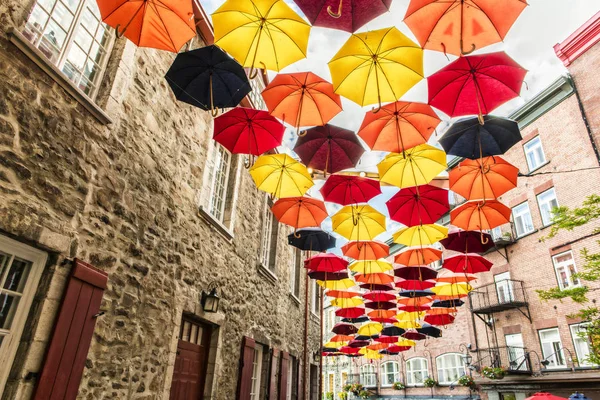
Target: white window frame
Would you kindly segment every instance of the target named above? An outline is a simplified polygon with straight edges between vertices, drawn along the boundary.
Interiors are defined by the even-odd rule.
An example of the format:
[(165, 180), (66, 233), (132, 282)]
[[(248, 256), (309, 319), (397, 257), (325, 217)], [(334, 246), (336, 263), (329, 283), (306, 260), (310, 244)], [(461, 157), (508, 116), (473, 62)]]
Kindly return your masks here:
[[(552, 224), (552, 217), (553, 219), (552, 211), (555, 207), (559, 207), (558, 198), (557, 200), (556, 192), (554, 187), (551, 188), (540, 193), (535, 197), (537, 201), (543, 226), (548, 226)], [(554, 198), (542, 199), (542, 197), (547, 195), (552, 193)], [(556, 206), (551, 207), (551, 202), (555, 202)]]
[[(226, 205), (227, 201), (231, 167), (233, 156), (228, 150), (218, 143), (214, 143), (207, 167), (208, 173), (207, 180), (208, 184), (207, 191), (207, 195), (205, 200), (206, 210), (213, 218), (221, 223), (225, 224)], [(222, 188), (222, 198), (219, 200), (217, 198)], [(223, 161), (226, 155), (226, 162)], [(217, 204), (218, 201), (222, 203)]]
[[(98, 90), (106, 71), (106, 67), (115, 41), (112, 28), (102, 22), (99, 14), (94, 16), (98, 17), (99, 23), (97, 30), (93, 33), (88, 30), (88, 27), (83, 24), (83, 18), (87, 3), (94, 3), (95, 0), (80, 0), (74, 11), (70, 10), (65, 1), (61, 0), (57, 0), (53, 5), (51, 10), (46, 10), (42, 5), (39, 0), (36, 0), (31, 8), (28, 16), (23, 25), (23, 36), (28, 39), (32, 46), (39, 50), (42, 54), (47, 55), (38, 47), (44, 37), (44, 31), (52, 19), (59, 3), (73, 16), (70, 26), (66, 31), (65, 40), (62, 48), (55, 48), (59, 51), (56, 56), (56, 60), (45, 58), (49, 64), (54, 65), (68, 81), (84, 95), (92, 100), (97, 96)], [(86, 63), (91, 60), (93, 64), (97, 65), (98, 69), (97, 75), (94, 82), (90, 81), (92, 89), (88, 95), (80, 86), (82, 79), (88, 80), (81, 75), (77, 81), (72, 80), (63, 70), (67, 61), (67, 57), (74, 46), (77, 46), (86, 57)], [(81, 25), (93, 39), (87, 52), (76, 43), (76, 37), (75, 32)], [(28, 23), (32, 13), (38, 8), (48, 16), (46, 24), (41, 30)], [(96, 42), (104, 51), (99, 63), (95, 63), (90, 56), (90, 50)], [(100, 27), (103, 27), (108, 38), (106, 45), (102, 46), (100, 42), (95, 40), (97, 34)], [(34, 35), (33, 41), (29, 37), (29, 35)], [(91, 8), (97, 8), (95, 3)], [(57, 23), (62, 30), (63, 27)]]
[(513, 284), (511, 280), (510, 272), (506, 270), (506, 272), (494, 275), (494, 280), (496, 288), (497, 299), (499, 304), (504, 304), (513, 302), (515, 300)]
[[(547, 163), (547, 161), (541, 140), (540, 136), (538, 135), (523, 145), (526, 161), (530, 172), (534, 171), (538, 169)], [(534, 158), (532, 159), (530, 158), (530, 154)], [(539, 150), (538, 154), (535, 152)]]
[(505, 343), (508, 349), (509, 363), (513, 362), (517, 363), (518, 370), (526, 370), (528, 367), (528, 363), (526, 360), (526, 356), (522, 334), (520, 333), (513, 334), (505, 334)]
[[(519, 204), (512, 208), (512, 213), (513, 221), (515, 225), (515, 230), (517, 238), (525, 236), (535, 231), (535, 227), (534, 226), (530, 208), (527, 200), (524, 202)], [(522, 220), (522, 223), (524, 231), (519, 233), (518, 225), (519, 227), (518, 219)], [(530, 222), (530, 229), (528, 230), (527, 222)], [(528, 221), (524, 220), (528, 214)]]
[[(392, 387), (393, 383), (400, 382), (400, 364), (396, 361), (387, 361), (382, 363), (380, 369), (380, 385), (382, 388), (387, 387)], [(387, 365), (392, 365), (393, 367), (391, 372), (387, 370)], [(392, 383), (388, 383), (388, 379), (392, 375), (393, 379)]]
[(364, 387), (368, 388), (377, 387), (377, 373), (375, 365), (368, 363), (370, 364), (363, 364), (360, 368), (360, 382)]
[[(590, 340), (588, 335), (586, 338), (580, 336), (581, 330), (585, 330), (586, 327), (590, 325), (590, 323), (587, 322), (583, 323), (573, 324), (569, 326), (574, 348), (575, 350), (579, 366), (584, 367), (590, 367), (595, 365), (586, 360), (592, 350)], [(586, 346), (587, 350), (583, 352), (581, 346)]]
[[(573, 277), (573, 272), (568, 268), (571, 264), (575, 273), (577, 273), (577, 268), (573, 252), (570, 250), (552, 256), (552, 260), (558, 285), (561, 290), (576, 288), (581, 286), (581, 281)], [(568, 254), (570, 254), (571, 260), (573, 262), (561, 261), (556, 261), (560, 257)], [(561, 279), (559, 269), (563, 269), (564, 267), (565, 274), (568, 284), (569, 285), (565, 285), (565, 282)], [(575, 283), (574, 279), (577, 281)]]
[(251, 376), (250, 400), (260, 400), (261, 380), (262, 369), (263, 351), (264, 351), (263, 346), (259, 344), (255, 344), (254, 352), (253, 365), (252, 378)]
[(319, 317), (321, 305), (320, 304), (321, 300), (320, 293), (320, 288), (322, 288), (318, 285), (316, 280), (311, 280), (312, 284), (312, 290), (311, 307), (311, 311), (315, 316)]
[[(415, 357), (406, 361), (406, 386), (416, 387), (420, 387), (424, 386), (424, 380), (429, 377), (428, 362), (427, 358), (421, 357)], [(422, 364), (421, 368), (417, 369), (413, 366), (417, 361), (424, 364), (424, 369)]]
[[(4, 366), (0, 371), (0, 395), (3, 393), (7, 379), (19, 345), (20, 340), (29, 311), (43, 271), (47, 260), (47, 253), (44, 252), (3, 236), (0, 236), (0, 251), (12, 256), (8, 264), (9, 265), (15, 257), (32, 263), (25, 286), (21, 294), (21, 298), (17, 307), (16, 312), (13, 318), (10, 330), (2, 330), (7, 334), (4, 338), (0, 347), (0, 365)], [(3, 272), (0, 282), (4, 287), (3, 281), (4, 275), (9, 269)]]
[[(436, 362), (439, 384), (442, 385), (449, 385), (457, 382), (460, 377), (466, 375), (463, 353), (446, 353), (436, 357)], [(455, 361), (457, 365), (446, 365)]]
[(299, 301), (300, 292), (300, 288), (302, 263), (302, 254), (301, 250), (296, 248), (292, 248), (292, 256), (290, 272), (290, 288), (289, 286), (290, 293), (295, 299)]
[[(550, 361), (550, 364), (545, 368), (550, 369), (558, 369), (565, 368), (567, 364), (563, 349), (562, 340), (560, 336), (560, 332), (558, 328), (551, 328), (538, 330), (538, 334), (541, 348), (542, 352), (542, 356), (544, 360)], [(558, 341), (552, 340), (543, 340), (543, 334), (554, 331), (558, 337)], [(553, 350), (547, 354), (544, 347), (545, 344), (549, 344)], [(557, 349), (556, 344), (558, 344), (558, 348)], [(563, 362), (559, 364), (560, 360)]]
[(248, 96), (252, 105), (254, 109), (261, 110), (267, 110), (266, 104), (262, 96), (262, 92), (265, 88), (265, 84), (261, 73), (260, 73), (253, 79), (249, 79), (251, 90)]

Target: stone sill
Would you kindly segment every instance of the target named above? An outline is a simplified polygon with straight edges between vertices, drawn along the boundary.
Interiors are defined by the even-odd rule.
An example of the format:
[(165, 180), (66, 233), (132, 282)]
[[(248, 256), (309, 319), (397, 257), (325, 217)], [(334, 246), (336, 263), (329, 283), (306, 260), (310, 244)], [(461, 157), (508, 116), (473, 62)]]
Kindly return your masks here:
[(320, 317), (312, 311), (311, 310), (310, 315), (312, 320), (316, 322), (320, 322)]
[(278, 280), (277, 276), (271, 271), (261, 263), (257, 264), (257, 269), (259, 274), (264, 276), (267, 280), (273, 284), (275, 284)]
[(297, 304), (299, 306), (301, 303), (300, 299), (293, 294), (294, 293), (289, 293), (289, 297), (291, 298), (293, 302)]
[(203, 218), (219, 233), (229, 242), (231, 243), (235, 235), (222, 223), (213, 216), (209, 212), (205, 210), (203, 206), (199, 206), (199, 215)]
[(523, 239), (527, 237), (535, 234), (539, 232), (539, 229), (534, 229), (534, 230), (521, 236), (516, 237), (515, 242), (516, 242)]
[(549, 163), (550, 165), (550, 161), (546, 161), (546, 162), (542, 164), (536, 168), (532, 170), (525, 174), (522, 174), (522, 176), (527, 177), (535, 174), (534, 173), (534, 172), (539, 170), (548, 165)]
[(82, 91), (75, 85), (54, 65), (48, 61), (41, 51), (36, 48), (16, 29), (10, 28), (7, 33), (10, 41), (39, 67), (94, 116), (98, 121), (104, 125), (110, 124), (114, 121), (100, 107)]

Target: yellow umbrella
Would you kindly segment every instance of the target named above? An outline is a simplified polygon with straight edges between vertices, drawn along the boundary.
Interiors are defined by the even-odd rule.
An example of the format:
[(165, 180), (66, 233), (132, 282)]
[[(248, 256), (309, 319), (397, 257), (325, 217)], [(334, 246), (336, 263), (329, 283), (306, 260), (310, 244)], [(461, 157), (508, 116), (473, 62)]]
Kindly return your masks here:
[(415, 321), (402, 320), (400, 321), (393, 324), (393, 325), (400, 328), (405, 329), (414, 329), (421, 328), (421, 326), (419, 323)]
[(328, 342), (324, 344), (323, 347), (328, 348), (334, 348), (338, 349), (343, 346), (346, 346), (348, 342)]
[(382, 102), (395, 102), (423, 78), (423, 50), (395, 27), (353, 34), (332, 59), (329, 64), (335, 92), (353, 101), (362, 106), (378, 103), (380, 110)]
[(361, 274), (366, 274), (379, 273), (389, 271), (393, 269), (392, 263), (384, 260), (368, 260), (366, 261), (356, 261), (350, 264), (349, 267), (350, 270)]
[(406, 339), (401, 339), (396, 342), (395, 345), (400, 346), (407, 346), (411, 347), (416, 346), (416, 342), (412, 340)]
[(383, 325), (379, 323), (373, 322), (369, 323), (367, 323), (360, 327), (357, 333), (358, 335), (365, 336), (374, 336), (380, 334), (380, 333), (383, 329)]
[(339, 234), (352, 241), (360, 241), (371, 240), (380, 234), (386, 231), (386, 225), (385, 216), (369, 205), (360, 205), (358, 206), (346, 206), (339, 210), (336, 214), (331, 217), (333, 230)]
[(316, 280), (317, 284), (326, 289), (333, 290), (346, 290), (355, 286), (356, 284), (353, 280), (349, 278), (333, 281), (324, 281)]
[(424, 246), (433, 244), (447, 237), (448, 235), (448, 228), (437, 224), (431, 224), (427, 225), (420, 225), (402, 229), (393, 234), (394, 242), (408, 246)]
[(373, 350), (365, 348), (361, 348), (358, 353), (365, 356), (365, 358), (372, 359), (378, 359), (383, 358), (383, 355), (378, 352), (377, 350)]
[(303, 196), (314, 183), (305, 166), (286, 154), (274, 154), (270, 155), (263, 155), (259, 157), (249, 171), (258, 189), (262, 190), (277, 198), (296, 197)]
[(425, 312), (421, 311), (422, 312), (410, 312), (402, 311), (397, 314), (396, 317), (399, 321), (415, 321), (424, 317), (425, 316)]
[(422, 144), (407, 150), (402, 153), (390, 153), (377, 165), (380, 181), (402, 188), (424, 185), (429, 183), (440, 173), (446, 170), (447, 165), (445, 152), (427, 144)]
[(347, 308), (360, 306), (360, 305), (364, 304), (364, 302), (361, 298), (357, 298), (356, 297), (352, 298), (342, 298), (336, 299), (331, 301), (331, 304), (336, 307), (343, 308)]
[[(212, 14), (215, 36), (215, 43), (232, 56), (245, 67), (255, 69), (261, 65), (266, 69), (279, 71), (286, 66), (306, 57), (310, 29), (310, 25), (297, 14), (282, 0), (228, 0)], [(255, 77), (251, 70), (250, 77)]]
[(456, 284), (446, 284), (433, 287), (431, 290), (438, 295), (445, 296), (465, 295), (472, 291), (473, 287), (467, 283), (460, 283)]

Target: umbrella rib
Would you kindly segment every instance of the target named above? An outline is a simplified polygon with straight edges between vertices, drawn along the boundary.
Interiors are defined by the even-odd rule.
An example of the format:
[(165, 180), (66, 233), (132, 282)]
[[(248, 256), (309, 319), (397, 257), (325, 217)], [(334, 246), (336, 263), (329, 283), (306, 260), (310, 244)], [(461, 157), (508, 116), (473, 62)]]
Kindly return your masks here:
[[(415, 10), (412, 14), (405, 16), (404, 21), (416, 13), (423, 10), (426, 7), (433, 4), (446, 3), (451, 3), (449, 7), (442, 14), (436, 22), (430, 31), (425, 41), (425, 45), (428, 42), (434, 31), (437, 27), (442, 19), (453, 10), (453, 5), (455, 9), (458, 5), (458, 2), (455, 0), (448, 1), (435, 1), (430, 3), (426, 6)], [(461, 24), (462, 26), (462, 21)]]
[[(172, 37), (159, 11), (156, 2), (160, 2), (160, 0), (155, 0), (150, 2), (154, 7), (157, 15), (168, 37), (168, 38), (172, 45), (174, 49), (178, 51), (180, 49), (177, 49)], [(142, 30), (140, 30), (140, 41), (141, 39), (141, 34)], [(171, 9), (165, 6), (165, 8), (171, 10)], [(185, 25), (189, 27), (186, 22), (186, 24)]]

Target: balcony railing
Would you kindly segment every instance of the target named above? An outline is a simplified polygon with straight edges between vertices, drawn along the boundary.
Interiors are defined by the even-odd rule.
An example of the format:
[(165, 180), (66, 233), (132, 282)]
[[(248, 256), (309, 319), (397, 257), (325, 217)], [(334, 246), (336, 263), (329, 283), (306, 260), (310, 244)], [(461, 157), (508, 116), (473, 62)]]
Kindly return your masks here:
[(531, 364), (530, 355), (526, 348), (513, 346), (500, 347), (477, 350), (477, 358), (472, 365), (479, 371), (486, 367), (497, 368), (505, 368), (509, 374), (532, 374), (532, 369)]
[(488, 314), (527, 306), (528, 305), (523, 282), (521, 281), (507, 279), (479, 287), (469, 293), (470, 307), (472, 312), (480, 314)]
[(515, 236), (512, 223), (508, 223), (487, 232), (492, 236), (492, 237), (496, 247), (501, 247), (509, 245), (515, 243)]

